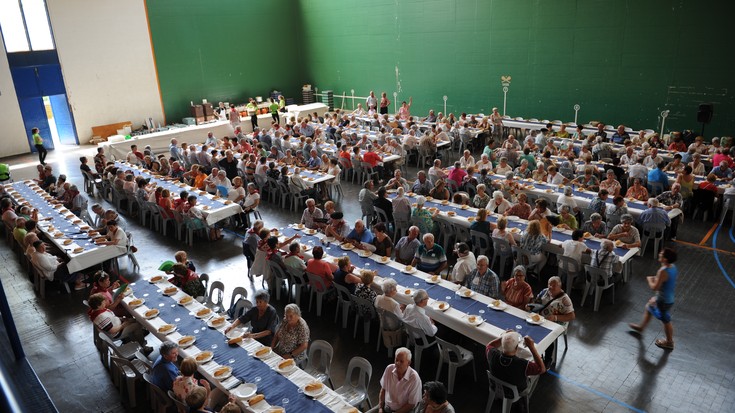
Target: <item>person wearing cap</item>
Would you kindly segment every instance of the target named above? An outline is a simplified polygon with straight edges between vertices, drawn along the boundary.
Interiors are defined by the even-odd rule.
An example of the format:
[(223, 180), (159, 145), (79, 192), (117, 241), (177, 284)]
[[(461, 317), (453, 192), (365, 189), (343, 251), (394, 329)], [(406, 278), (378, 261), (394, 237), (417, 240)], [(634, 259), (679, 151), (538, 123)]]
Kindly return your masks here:
[(607, 238), (613, 241), (619, 240), (623, 243), (622, 247), (627, 249), (640, 247), (641, 243), (640, 234), (637, 228), (633, 225), (634, 219), (632, 215), (626, 214), (621, 217), (621, 223), (616, 225), (610, 232)]
[(463, 284), (467, 275), (469, 274), (477, 268), (477, 264), (475, 256), (466, 243), (462, 242), (455, 245), (454, 251), (457, 256), (457, 260), (452, 270), (451, 276), (451, 280), (457, 284)]
[[(538, 381), (538, 377), (546, 371), (545, 363), (537, 350), (533, 339), (529, 335), (521, 338), (520, 334), (509, 329), (499, 337), (489, 343), (486, 347), (486, 356), (491, 374), (496, 378), (516, 386), (520, 394), (530, 387), (529, 393), (532, 393)], [(517, 356), (518, 347), (522, 340), (533, 357), (532, 361)], [(521, 411), (529, 411), (526, 402), (527, 398), (521, 397), (518, 403)]]
[(334, 212), (330, 215), (331, 221), (325, 228), (325, 234), (329, 237), (333, 237), (339, 241), (343, 241), (350, 232), (351, 230), (349, 226), (344, 219), (344, 214), (341, 212)]

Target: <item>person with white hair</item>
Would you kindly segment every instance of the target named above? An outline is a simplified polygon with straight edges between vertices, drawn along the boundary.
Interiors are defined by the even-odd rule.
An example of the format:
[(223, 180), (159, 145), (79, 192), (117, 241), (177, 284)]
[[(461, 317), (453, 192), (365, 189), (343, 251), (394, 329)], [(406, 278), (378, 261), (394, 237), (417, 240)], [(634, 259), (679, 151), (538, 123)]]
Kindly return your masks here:
[[(397, 283), (394, 279), (388, 278), (383, 281), (382, 288), (383, 294), (376, 296), (374, 302), (375, 306), (378, 310), (382, 310), (393, 313), (399, 320), (403, 320), (403, 310), (405, 309), (405, 305), (400, 304), (392, 297), (395, 297), (397, 293)], [(390, 330), (394, 330), (400, 327), (399, 325), (390, 325), (386, 327)]]
[(431, 233), (434, 228), (434, 221), (435, 217), (439, 214), (439, 210), (437, 209), (432, 213), (425, 209), (424, 205), (426, 201), (426, 197), (420, 196), (416, 200), (416, 206), (413, 210), (411, 216), (412, 221), (417, 223), (419, 229), (421, 233)]
[(529, 310), (539, 313), (550, 321), (558, 323), (566, 327), (568, 323), (576, 318), (575, 311), (570, 297), (563, 291), (561, 278), (557, 276), (549, 277), (548, 283), (548, 287), (542, 290), (537, 296), (534, 304), (529, 304)]
[(420, 229), (416, 226), (411, 226), (408, 231), (408, 235), (402, 237), (394, 246), (395, 252), (395, 260), (400, 263), (408, 265), (412, 262), (421, 244), (418, 238), (420, 234)]
[(476, 163), (474, 158), (469, 150), (464, 150), (463, 155), (459, 160), (460, 166), (460, 168), (465, 169), (466, 169), (471, 166), (474, 166)]
[(392, 201), (393, 218), (397, 221), (403, 221), (405, 222), (410, 221), (411, 211), (411, 203), (409, 199), (405, 196), (405, 191), (403, 187), (399, 187), (396, 193), (396, 197)]
[(476, 170), (481, 171), (482, 169), (491, 170), (493, 169), (493, 166), (488, 154), (484, 153), (483, 153), (480, 160), (475, 165)]
[(416, 181), (414, 181), (413, 185), (410, 190), (420, 195), (427, 196), (433, 188), (433, 184), (431, 182), (427, 177), (426, 172), (422, 170), (418, 172)]
[[(496, 378), (516, 386), (519, 393), (525, 391), (530, 385), (532, 393), (540, 375), (546, 371), (546, 366), (534, 343), (533, 339), (529, 336), (521, 337), (519, 333), (510, 330), (505, 332), (499, 337), (489, 343), (486, 348), (486, 356), (490, 372)], [(523, 341), (527, 349), (531, 352), (533, 361), (517, 356), (518, 345)], [(521, 411), (528, 411), (527, 398), (521, 397), (518, 403)]]
[(312, 198), (306, 199), (306, 207), (302, 215), (300, 223), (308, 228), (312, 229), (316, 229), (317, 227), (315, 219), (323, 219), (323, 213), (320, 209), (316, 207), (316, 201)]
[(596, 268), (602, 269), (606, 273), (608, 277), (612, 276), (614, 272), (619, 272), (622, 268), (619, 258), (614, 252), (614, 242), (606, 239), (601, 241), (599, 249), (591, 253), (591, 261), (590, 266)]
[(629, 214), (621, 216), (621, 223), (616, 225), (610, 232), (608, 235), (608, 239), (615, 241), (619, 240), (623, 243), (622, 248), (636, 248), (641, 246), (640, 231), (633, 225), (635, 219)]
[(502, 214), (507, 210), (511, 208), (511, 203), (506, 199), (501, 191), (494, 191), (492, 195), (492, 200), (487, 204), (486, 209), (491, 212)]
[(500, 282), (498, 277), (489, 267), (489, 261), (488, 257), (484, 255), (477, 256), (477, 265), (475, 269), (467, 275), (466, 282), (466, 287), (480, 294), (496, 299), (500, 299)]
[(671, 220), (667, 213), (664, 209), (660, 208), (660, 201), (656, 198), (649, 198), (647, 202), (648, 208), (641, 213), (638, 219), (638, 223), (642, 226), (645, 224), (660, 224), (662, 223), (666, 225), (666, 227), (670, 227), (671, 223)]
[(443, 270), (447, 268), (447, 260), (444, 249), (439, 245), (435, 243), (434, 235), (430, 233), (425, 233), (422, 238), (424, 243), (417, 250), (412, 265), (421, 271), (434, 275), (439, 275)]
[(394, 363), (387, 366), (380, 380), (381, 387), (377, 409), (378, 413), (387, 413), (396, 412), (405, 413), (412, 412), (414, 408), (422, 399), (422, 383), (419, 375), (410, 365), (412, 357), (410, 350), (404, 347), (396, 349)]
[(406, 324), (422, 330), (430, 341), (434, 341), (434, 337), (438, 329), (434, 322), (426, 313), (425, 308), (428, 304), (429, 296), (425, 289), (419, 289), (414, 292), (413, 299), (414, 303), (407, 305), (403, 312), (403, 319)]

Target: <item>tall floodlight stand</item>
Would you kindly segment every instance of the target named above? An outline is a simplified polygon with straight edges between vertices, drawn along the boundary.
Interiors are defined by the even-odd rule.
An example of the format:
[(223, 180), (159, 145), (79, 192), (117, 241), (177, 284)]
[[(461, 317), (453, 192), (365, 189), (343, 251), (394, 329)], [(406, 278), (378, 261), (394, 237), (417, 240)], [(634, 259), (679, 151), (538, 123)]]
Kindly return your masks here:
[(352, 101), (352, 108), (354, 111), (355, 107), (355, 93), (354, 89), (351, 89)]
[(669, 110), (663, 110), (660, 115), (662, 119), (661, 129), (660, 134), (661, 139), (663, 139), (664, 133), (664, 128), (666, 119), (668, 116), (670, 112)]
[(503, 111), (502, 115), (504, 116), (506, 115), (507, 95), (511, 81), (511, 76), (501, 76), (501, 84), (503, 87), (502, 89), (504, 94), (503, 105)]
[(446, 95), (443, 96), (444, 106), (444, 114), (446, 117), (447, 111), (447, 104), (448, 96)]
[(397, 97), (398, 93), (397, 92), (393, 92), (394, 102), (394, 112), (397, 113), (398, 113), (397, 101)]
[(574, 121), (575, 125), (577, 125), (578, 119), (578, 113), (581, 108), (582, 107), (578, 104), (575, 104), (573, 107), (573, 108), (575, 112)]

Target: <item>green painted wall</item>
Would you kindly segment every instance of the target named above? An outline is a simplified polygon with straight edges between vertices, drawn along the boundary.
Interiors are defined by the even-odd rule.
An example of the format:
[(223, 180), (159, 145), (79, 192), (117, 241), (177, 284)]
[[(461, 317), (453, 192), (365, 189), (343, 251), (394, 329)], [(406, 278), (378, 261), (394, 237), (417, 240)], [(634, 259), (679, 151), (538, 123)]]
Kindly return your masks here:
[(300, 97), (301, 80), (304, 75), (303, 63), (299, 54), (301, 37), (296, 34), (301, 32), (299, 2), (286, 0), (248, 1), (244, 0), (148, 0), (146, 3), (165, 113), (168, 122), (178, 122), (189, 114), (190, 101), (201, 103), (203, 97), (215, 104), (219, 101), (244, 102), (248, 96), (262, 96), (266, 98), (273, 89), (282, 90), (287, 97)]
[(321, 90), (333, 89), (337, 94), (354, 88), (357, 95), (365, 96), (369, 90), (399, 92), (399, 101), (414, 96), (413, 113), (424, 114), (430, 108), (442, 110), (444, 94), (449, 96), (448, 111), (487, 112), (493, 106), (502, 107), (501, 75), (512, 76), (507, 106), (509, 115), (573, 121), (575, 103), (582, 105), (579, 121), (599, 120), (614, 124), (625, 122), (635, 128), (660, 128), (660, 111), (671, 109), (666, 128), (699, 128), (696, 119), (697, 105), (702, 102), (715, 102), (715, 118), (705, 131), (707, 136), (731, 134), (735, 126), (732, 67), (734, 63), (730, 18), (735, 10), (735, 1), (699, 2), (691, 0), (648, 0), (642, 1), (594, 0), (299, 0), (303, 23), (303, 52), (312, 75), (311, 82)]

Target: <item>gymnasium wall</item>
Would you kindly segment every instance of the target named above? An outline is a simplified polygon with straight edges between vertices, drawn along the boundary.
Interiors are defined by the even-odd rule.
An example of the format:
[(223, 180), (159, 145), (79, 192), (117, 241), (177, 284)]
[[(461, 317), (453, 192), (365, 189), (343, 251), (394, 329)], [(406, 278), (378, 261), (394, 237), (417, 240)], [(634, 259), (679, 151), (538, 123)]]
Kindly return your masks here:
[(144, 4), (142, 0), (129, 1), (109, 0), (46, 0), (69, 102), (72, 110), (80, 144), (86, 144), (92, 135), (91, 127), (101, 125), (129, 121), (136, 127), (142, 125), (145, 119), (152, 117), (154, 121), (163, 123), (163, 113), (157, 84)]
[[(660, 129), (660, 111), (671, 110), (665, 128), (701, 128), (696, 122), (697, 105), (703, 101), (715, 103), (714, 122), (706, 127), (706, 136), (731, 134), (735, 126), (733, 66), (730, 19), (735, 9), (734, 2), (717, 2), (717, 6), (691, 0), (553, 0), (343, 0), (339, 1), (299, 0), (303, 23), (304, 50), (315, 87), (364, 96), (371, 90), (398, 93), (399, 102), (414, 96), (413, 113), (423, 115), (430, 109), (443, 110), (442, 95), (448, 95), (448, 112), (488, 113), (493, 106), (503, 107), (501, 76), (511, 76), (507, 102), (507, 115), (574, 121), (574, 104), (580, 104), (579, 122), (598, 120), (612, 124), (625, 123), (634, 128)], [(334, 99), (338, 107), (342, 99)]]
[(249, 97), (262, 96), (265, 100), (273, 89), (281, 90), (287, 97), (298, 97), (303, 79), (308, 79), (306, 62), (300, 57), (300, 11), (298, 2), (289, 0), (248, 1), (238, 0), (203, 1), (199, 0), (147, 0), (147, 7), (165, 113), (167, 122), (180, 122), (182, 117), (190, 116), (190, 102), (200, 103), (204, 98), (216, 105), (218, 101), (229, 102), (244, 102)]
[(0, 121), (0, 158), (7, 156), (30, 152), (30, 148), (26, 134), (24, 124), (12, 78), (4, 46), (2, 36), (0, 36), (0, 52), (3, 54), (0, 57), (0, 111), (2, 121)]

